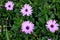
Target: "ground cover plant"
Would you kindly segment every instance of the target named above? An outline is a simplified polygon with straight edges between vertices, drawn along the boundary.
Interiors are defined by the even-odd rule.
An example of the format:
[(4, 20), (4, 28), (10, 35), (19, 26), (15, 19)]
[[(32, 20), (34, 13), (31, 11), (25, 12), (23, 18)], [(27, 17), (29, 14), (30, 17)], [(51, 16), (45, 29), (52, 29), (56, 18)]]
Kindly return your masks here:
[(60, 40), (60, 0), (0, 0), (0, 40)]

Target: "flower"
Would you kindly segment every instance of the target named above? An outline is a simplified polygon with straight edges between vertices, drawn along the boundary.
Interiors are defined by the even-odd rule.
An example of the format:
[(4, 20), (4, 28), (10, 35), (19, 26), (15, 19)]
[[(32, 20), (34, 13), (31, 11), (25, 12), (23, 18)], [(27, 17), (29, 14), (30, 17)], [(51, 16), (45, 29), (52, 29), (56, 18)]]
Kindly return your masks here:
[(24, 17), (25, 15), (30, 16), (31, 15), (33, 10), (32, 11), (32, 7), (28, 4), (25, 4), (23, 8), (22, 6), (21, 12), (23, 15)]
[(25, 32), (27, 34), (31, 34), (32, 31), (33, 33), (34, 25), (32, 22), (28, 21), (24, 21), (22, 24), (22, 28), (21, 26), (22, 32)]
[(46, 25), (49, 30), (53, 33), (59, 29), (58, 27), (59, 25), (60, 24), (56, 23), (56, 20), (49, 20), (49, 22), (48, 20)]
[(47, 40), (52, 40), (50, 38)]
[(5, 6), (7, 10), (13, 10), (14, 4), (12, 1), (7, 1), (9, 2), (5, 3)]

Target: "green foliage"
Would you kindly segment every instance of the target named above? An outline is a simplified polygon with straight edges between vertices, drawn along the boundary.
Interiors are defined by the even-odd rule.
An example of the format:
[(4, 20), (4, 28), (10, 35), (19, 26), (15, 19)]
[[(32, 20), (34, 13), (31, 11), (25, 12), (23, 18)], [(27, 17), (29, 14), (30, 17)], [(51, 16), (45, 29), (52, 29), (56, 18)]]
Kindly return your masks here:
[[(0, 36), (0, 40), (47, 40), (48, 38), (52, 38), (52, 40), (60, 40), (60, 28), (58, 32), (52, 33), (47, 29), (45, 25), (48, 20), (51, 19), (56, 19), (60, 25), (60, 0), (12, 0), (14, 3), (14, 10), (10, 11), (8, 11), (4, 8), (1, 8), (2, 5), (3, 7), (8, 0), (0, 0), (0, 30), (1, 28)], [(21, 30), (21, 25), (23, 21), (26, 21), (24, 20), (28, 20), (34, 23), (35, 24), (35, 28), (33, 33), (28, 35), (29, 34), (22, 33)], [(32, 15), (28, 17), (26, 16), (22, 16), (21, 12), (20, 11), (20, 10), (25, 3), (26, 3), (30, 4), (33, 8), (33, 14)], [(7, 27), (12, 27), (11, 28), (10, 30), (7, 30)], [(2, 25), (3, 25), (3, 26), (2, 27)], [(10, 28), (8, 28), (8, 29), (9, 29)]]

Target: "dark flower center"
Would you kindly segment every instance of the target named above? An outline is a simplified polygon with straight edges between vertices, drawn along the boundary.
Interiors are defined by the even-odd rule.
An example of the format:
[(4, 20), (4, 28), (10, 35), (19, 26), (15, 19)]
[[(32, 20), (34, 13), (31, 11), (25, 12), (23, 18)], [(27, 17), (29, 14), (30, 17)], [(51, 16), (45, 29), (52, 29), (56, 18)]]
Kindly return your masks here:
[(51, 28), (55, 27), (53, 26), (55, 25), (51, 25)]
[(10, 5), (7, 7), (12, 7)]
[(29, 26), (27, 26), (26, 29), (29, 30)]
[(25, 9), (26, 13), (28, 10), (29, 9)]

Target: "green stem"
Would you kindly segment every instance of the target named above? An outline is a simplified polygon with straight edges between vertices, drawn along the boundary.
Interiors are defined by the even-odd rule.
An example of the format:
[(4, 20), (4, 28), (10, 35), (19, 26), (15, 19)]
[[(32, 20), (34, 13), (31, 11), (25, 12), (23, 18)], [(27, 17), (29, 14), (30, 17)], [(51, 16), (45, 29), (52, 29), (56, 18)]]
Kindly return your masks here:
[(47, 13), (46, 15), (45, 13), (46, 20), (47, 22), (48, 18)]
[(6, 29), (6, 36), (7, 40), (9, 40), (7, 28)]

